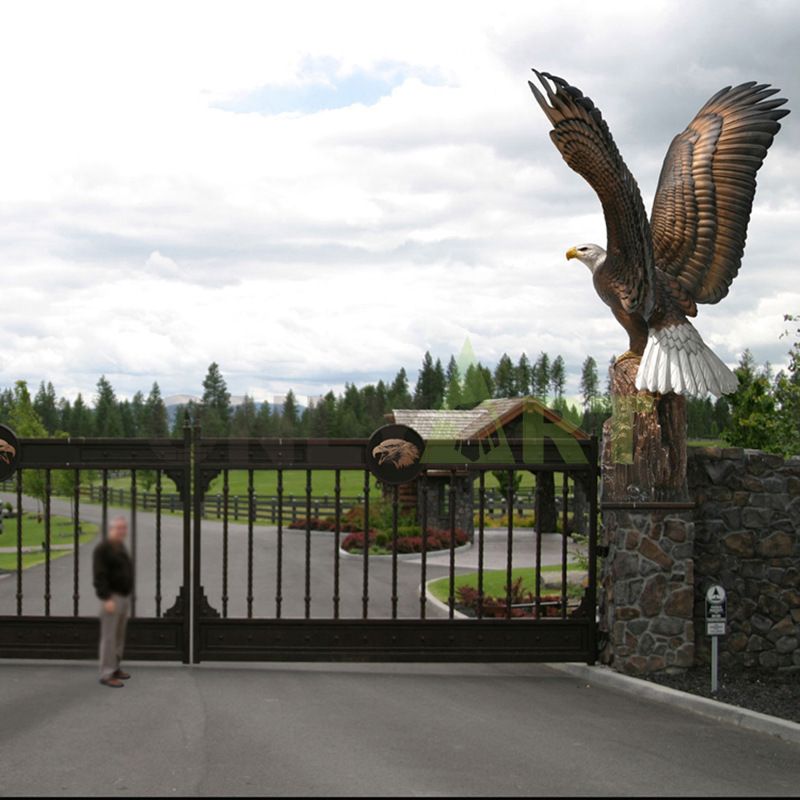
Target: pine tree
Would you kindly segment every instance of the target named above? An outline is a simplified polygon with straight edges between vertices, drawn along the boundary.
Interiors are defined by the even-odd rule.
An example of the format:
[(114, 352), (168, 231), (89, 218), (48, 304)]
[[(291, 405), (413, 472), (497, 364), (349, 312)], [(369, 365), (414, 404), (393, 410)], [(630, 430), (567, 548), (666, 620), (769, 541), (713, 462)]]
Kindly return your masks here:
[(183, 438), (186, 425), (192, 426), (197, 422), (199, 415), (198, 403), (190, 399), (185, 405), (179, 404), (175, 410), (175, 415), (172, 423), (171, 436), (175, 438)]
[(64, 398), (59, 399), (58, 409), (59, 419), (58, 430), (69, 434), (72, 426), (72, 406), (68, 399)]
[(152, 386), (149, 394), (144, 404), (142, 432), (145, 436), (156, 438), (166, 437), (169, 433), (168, 414), (166, 407), (161, 395), (160, 388), (157, 382), (154, 382)]
[(732, 446), (766, 450), (776, 450), (776, 413), (775, 400), (771, 392), (771, 383), (766, 370), (757, 370), (752, 354), (749, 350), (745, 350), (735, 371), (740, 386), (735, 393), (729, 396), (731, 411), (730, 423), (723, 432), (724, 439)]
[(415, 389), (413, 402), (415, 407), (421, 409), (437, 409), (441, 407), (444, 398), (445, 386), (445, 376), (443, 367), (439, 359), (434, 363), (431, 355), (428, 350), (425, 354)]
[(590, 355), (583, 361), (580, 385), (580, 389), (583, 400), (584, 409), (590, 409), (598, 397), (598, 380), (597, 365), (595, 359)]
[[(30, 395), (27, 384), (24, 380), (18, 380), (14, 386), (12, 405), (8, 419), (8, 424), (19, 437), (26, 437), (39, 438), (47, 436), (47, 430), (35, 410)], [(36, 498), (39, 509), (39, 514), (41, 517), (41, 504), (45, 498), (46, 483), (44, 470), (24, 470), (23, 484), (25, 493)]]
[(490, 398), (494, 395), (494, 381), (492, 373), (489, 367), (485, 366), (479, 361), (476, 366), (481, 376), (487, 391)]
[(11, 410), (13, 407), (13, 390), (7, 388), (0, 391), (0, 421), (4, 421), (8, 420)]
[(517, 396), (518, 386), (516, 368), (508, 355), (504, 352), (497, 364), (494, 374), (494, 396), (500, 398), (509, 398)]
[(550, 366), (549, 357), (546, 352), (541, 352), (532, 370), (532, 394), (539, 400), (544, 403), (547, 401), (548, 389), (550, 382)]
[(336, 414), (336, 398), (333, 392), (329, 391), (321, 400), (314, 405), (309, 424), (309, 429), (311, 437), (326, 438), (335, 436)]
[(479, 364), (470, 364), (467, 368), (464, 381), (463, 398), (463, 406), (466, 408), (473, 408), (482, 402), (482, 401), (491, 397), (491, 388), (487, 383), (487, 377), (488, 369), (484, 368)]
[(446, 384), (445, 372), (441, 361), (438, 357), (434, 366), (432, 392), (432, 408), (437, 409), (441, 409), (444, 403), (444, 399)]
[(58, 407), (58, 401), (52, 382), (46, 384), (42, 381), (33, 401), (33, 407), (45, 427), (48, 435), (54, 435), (59, 429), (60, 417)]
[(550, 370), (550, 387), (552, 390), (554, 400), (559, 400), (563, 398), (566, 382), (566, 373), (564, 361), (560, 354), (553, 361)]
[(448, 409), (456, 409), (460, 408), (463, 401), (463, 395), (460, 371), (454, 356), (451, 355), (445, 375), (445, 404)]
[(231, 436), (238, 437), (249, 437), (254, 436), (257, 426), (257, 412), (255, 404), (252, 398), (245, 394), (241, 403), (233, 411), (230, 429)]
[(224, 436), (228, 434), (230, 426), (231, 413), (230, 394), (225, 381), (216, 362), (212, 362), (203, 381), (203, 393), (200, 406), (200, 420), (204, 433), (209, 436)]
[(118, 403), (118, 408), (122, 431), (121, 435), (127, 438), (135, 437), (137, 435), (134, 414), (131, 403), (127, 399)]
[(531, 391), (532, 369), (527, 355), (523, 352), (520, 357), (516, 370), (516, 396), (520, 396), (524, 397), (529, 395)]
[(409, 385), (407, 375), (405, 368), (400, 368), (389, 389), (389, 403), (391, 409), (407, 409), (412, 407), (412, 398), (409, 389)]
[(94, 435), (101, 437), (119, 437), (123, 435), (123, 429), (119, 406), (113, 388), (104, 375), (97, 382), (97, 395), (94, 412)]
[(81, 437), (86, 437), (94, 435), (94, 417), (91, 409), (86, 406), (81, 393), (79, 393), (73, 403), (70, 415), (69, 427), (65, 428), (72, 436)]
[(298, 407), (295, 396), (291, 388), (286, 395), (283, 405), (279, 425), (281, 436), (296, 436), (300, 420)]
[(254, 435), (260, 437), (270, 437), (275, 435), (275, 421), (271, 406), (269, 402), (265, 400), (260, 405), (255, 422), (255, 431)]
[(145, 401), (143, 393), (139, 390), (137, 390), (130, 402), (130, 406), (134, 436), (140, 437), (145, 435), (144, 431), (145, 425)]
[[(789, 359), (787, 372), (782, 371), (776, 376), (774, 394), (777, 406), (776, 428), (778, 448), (780, 452), (786, 456), (800, 455), (800, 324), (794, 331), (795, 339), (788, 354)], [(800, 323), (800, 316), (786, 314), (783, 319), (788, 322)], [(784, 335), (789, 335), (788, 330)]]

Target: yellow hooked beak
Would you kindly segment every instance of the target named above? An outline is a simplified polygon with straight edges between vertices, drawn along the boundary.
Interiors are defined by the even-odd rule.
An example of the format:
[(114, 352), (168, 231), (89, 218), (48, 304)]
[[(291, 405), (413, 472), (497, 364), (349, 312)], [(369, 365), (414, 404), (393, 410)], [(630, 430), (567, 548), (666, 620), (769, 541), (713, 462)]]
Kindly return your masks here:
[(578, 258), (578, 252), (576, 248), (572, 246), (566, 253), (566, 259), (568, 260), (576, 258)]

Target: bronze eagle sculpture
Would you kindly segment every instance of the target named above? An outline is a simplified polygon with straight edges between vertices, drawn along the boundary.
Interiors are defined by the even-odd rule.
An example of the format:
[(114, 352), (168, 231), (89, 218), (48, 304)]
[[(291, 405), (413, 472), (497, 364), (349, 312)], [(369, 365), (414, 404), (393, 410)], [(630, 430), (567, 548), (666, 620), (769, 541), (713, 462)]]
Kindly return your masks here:
[(663, 164), (649, 221), (637, 183), (623, 161), (599, 109), (581, 91), (557, 76), (534, 70), (545, 94), (530, 80), (529, 87), (553, 126), (550, 137), (568, 165), (589, 183), (601, 201), (607, 232), (607, 249), (594, 244), (577, 245), (566, 252), (567, 259), (577, 258), (592, 271), (594, 288), (629, 335), (629, 349), (619, 359), (640, 357), (635, 388), (661, 394), (720, 395), (735, 392), (739, 380), (706, 344), (688, 318), (696, 316), (698, 303), (716, 303), (726, 296), (741, 263), (756, 184), (755, 177), (788, 109), (780, 108), (787, 100), (773, 97), (779, 90), (754, 81), (721, 89), (708, 100), (685, 129), (673, 139)]
[(416, 462), (420, 454), (418, 448), (412, 443), (402, 439), (386, 439), (375, 447), (372, 452), (373, 456), (379, 465), (389, 462), (398, 469), (402, 469), (411, 465)]
[(0, 460), (6, 464), (10, 464), (16, 455), (16, 449), (4, 439), (0, 439)]

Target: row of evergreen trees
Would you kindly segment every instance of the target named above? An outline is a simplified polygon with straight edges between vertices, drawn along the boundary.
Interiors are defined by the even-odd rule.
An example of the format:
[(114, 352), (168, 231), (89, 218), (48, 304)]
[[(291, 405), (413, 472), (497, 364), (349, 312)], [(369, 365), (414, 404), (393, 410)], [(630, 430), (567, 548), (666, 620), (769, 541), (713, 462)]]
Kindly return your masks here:
[[(428, 352), (424, 357), (413, 390), (403, 367), (389, 383), (382, 381), (360, 387), (348, 383), (340, 395), (329, 392), (311, 407), (301, 408), (291, 390), (280, 408), (245, 397), (235, 408), (219, 365), (212, 362), (202, 383), (202, 398), (178, 409), (171, 419), (162, 397), (158, 383), (154, 383), (146, 397), (140, 390), (130, 399), (119, 399), (105, 375), (99, 379), (93, 405), (88, 404), (80, 394), (72, 401), (58, 397), (51, 382), (42, 382), (32, 399), (24, 382), (0, 392), (0, 421), (22, 417), (19, 434), (29, 436), (63, 435), (113, 437), (149, 437), (180, 436), (186, 419), (201, 424), (206, 436), (267, 436), (364, 437), (385, 422), (385, 413), (397, 408), (470, 409), (486, 398), (536, 397), (591, 432), (597, 433), (610, 411), (607, 383), (603, 392), (595, 359), (589, 355), (581, 366), (579, 402), (570, 404), (565, 397), (566, 365), (561, 355), (552, 358), (544, 352), (532, 363), (524, 352), (515, 362), (505, 353), (492, 370), (479, 362), (471, 363), (462, 371), (453, 355), (445, 366)], [(689, 402), (689, 436), (716, 438), (728, 425), (730, 414), (728, 402), (708, 399)]]

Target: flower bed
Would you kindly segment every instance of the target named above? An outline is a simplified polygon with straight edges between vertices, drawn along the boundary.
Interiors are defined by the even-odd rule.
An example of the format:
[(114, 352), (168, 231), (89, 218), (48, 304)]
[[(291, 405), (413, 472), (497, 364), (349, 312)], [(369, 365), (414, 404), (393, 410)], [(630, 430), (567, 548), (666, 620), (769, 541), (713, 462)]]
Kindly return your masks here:
[[(523, 580), (521, 576), (512, 582), (511, 589), (511, 606), (511, 616), (515, 618), (536, 618), (535, 596), (532, 591), (523, 589)], [(471, 616), (477, 616), (481, 599), (478, 590), (473, 586), (462, 586), (457, 589), (458, 603), (459, 610)], [(499, 597), (484, 594), (482, 606), (483, 616), (487, 618), (505, 618), (507, 614), (507, 600), (505, 596)], [(540, 595), (540, 610), (539, 617), (561, 617), (561, 594), (556, 594)]]
[[(425, 541), (418, 525), (398, 525), (395, 551), (399, 554), (423, 553), (423, 545), (426, 552), (448, 550), (451, 545), (451, 533), (449, 529), (429, 528)], [(343, 517), (339, 530), (345, 534), (340, 547), (350, 553), (362, 553), (364, 548), (364, 529)], [(393, 550), (392, 530), (372, 528), (369, 532), (369, 542), (370, 554), (391, 554)], [(331, 531), (336, 529), (335, 518), (311, 518), (307, 520), (303, 518), (291, 523), (288, 528), (298, 530)], [(468, 535), (462, 529), (456, 528), (454, 546), (459, 547), (468, 543)]]
[[(430, 527), (425, 538), (420, 534), (402, 533), (399, 527), (394, 551), (400, 554), (407, 554), (448, 550), (451, 546), (451, 530), (444, 530)], [(383, 554), (393, 552), (393, 544), (391, 532), (371, 530), (369, 534), (369, 543), (370, 553)], [(342, 542), (341, 546), (343, 550), (352, 553), (362, 553), (364, 549), (364, 531), (349, 533)], [(468, 543), (468, 536), (462, 529), (455, 529), (453, 546), (462, 546)]]

